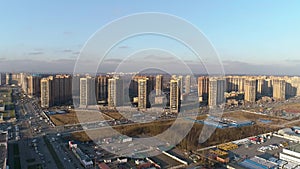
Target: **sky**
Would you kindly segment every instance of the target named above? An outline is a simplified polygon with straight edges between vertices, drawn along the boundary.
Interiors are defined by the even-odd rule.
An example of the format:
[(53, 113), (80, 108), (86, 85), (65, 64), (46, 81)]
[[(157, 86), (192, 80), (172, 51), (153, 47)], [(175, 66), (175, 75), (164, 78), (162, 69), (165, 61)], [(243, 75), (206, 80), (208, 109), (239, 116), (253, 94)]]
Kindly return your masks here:
[[(224, 67), (225, 73), (232, 74), (277, 74), (300, 75), (300, 51), (299, 47), (300, 41), (300, 1), (294, 0), (287, 1), (281, 0), (248, 0), (244, 1), (234, 0), (184, 1), (174, 0), (170, 1), (156, 0), (125, 0), (115, 1), (111, 0), (93, 1), (73, 1), (69, 0), (63, 1), (56, 0), (46, 1), (31, 0), (25, 1), (2, 1), (0, 13), (0, 71), (6, 72), (11, 71), (16, 72), (20, 71), (39, 72), (72, 72), (77, 58), (88, 40), (102, 27), (121, 17), (137, 13), (150, 12), (159, 12), (177, 16), (192, 24), (200, 30), (214, 47)], [(167, 48), (172, 46), (182, 60), (189, 60), (189, 52), (178, 44), (169, 39), (169, 41), (161, 37), (146, 37), (139, 38), (130, 38), (117, 45), (111, 52), (109, 60), (116, 59), (120, 60), (142, 48)], [(110, 62), (104, 65), (103, 70), (112, 71), (110, 64), (117, 64)], [(196, 69), (202, 64), (193, 62), (188, 65)]]

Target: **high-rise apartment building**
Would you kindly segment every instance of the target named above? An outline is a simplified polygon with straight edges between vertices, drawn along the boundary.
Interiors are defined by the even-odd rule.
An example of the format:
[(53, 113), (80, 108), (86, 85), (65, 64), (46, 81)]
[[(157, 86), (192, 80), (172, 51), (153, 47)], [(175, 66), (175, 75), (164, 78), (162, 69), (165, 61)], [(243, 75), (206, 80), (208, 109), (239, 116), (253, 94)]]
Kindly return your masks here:
[(180, 102), (181, 104), (180, 97), (181, 93), (180, 92), (180, 79), (174, 78), (172, 80), (171, 78), (170, 85), (170, 112), (175, 113), (181, 112), (180, 111)]
[(71, 104), (72, 102), (72, 89), (71, 91), (72, 85), (72, 79), (70, 75), (56, 75), (55, 77), (51, 76), (43, 78), (42, 78), (40, 82), (41, 86), (41, 106), (43, 107), (60, 106), (66, 104)]
[(54, 94), (53, 89), (54, 91), (54, 85), (53, 76), (50, 76), (46, 78), (42, 78), (40, 82), (41, 86), (40, 89), (41, 87), (41, 107), (43, 108), (47, 108), (52, 106), (53, 104), (54, 106)]
[(72, 77), (69, 75), (56, 75), (54, 79), (54, 90), (53, 88), (54, 96), (54, 105), (62, 105), (67, 103), (71, 103), (72, 99)]
[(0, 85), (2, 85), (6, 84), (6, 74), (2, 73), (0, 73)]
[(90, 77), (91, 76), (88, 76), (80, 78), (80, 107), (86, 107), (86, 106), (95, 104), (96, 100), (95, 93), (95, 83), (94, 78)]
[(189, 75), (188, 74), (185, 78), (185, 93), (188, 94), (191, 92), (191, 76)]
[(150, 108), (149, 93), (150, 93), (149, 89), (150, 90), (148, 85), (148, 81), (149, 79), (145, 77), (145, 78), (138, 79), (138, 108), (141, 110), (147, 110), (145, 109)]
[(12, 83), (12, 73), (6, 73), (6, 85), (11, 85)]
[(178, 78), (176, 78), (180, 81), (178, 82), (180, 95), (180, 100), (183, 100), (183, 89), (184, 85), (183, 76), (178, 76)]
[(118, 77), (114, 77), (109, 79), (108, 80), (108, 105), (109, 107), (113, 107), (122, 106), (123, 104), (123, 80)]
[(20, 73), (20, 85), (22, 89), (26, 94), (27, 92), (28, 86), (27, 83), (28, 85), (27, 75), (24, 73)]
[(254, 79), (247, 79), (246, 81), (245, 79), (245, 84), (244, 91), (245, 89), (244, 100), (247, 102), (254, 103), (256, 100), (256, 91), (257, 81)]
[(243, 92), (244, 90), (244, 85), (245, 77), (243, 76), (226, 76), (226, 91), (229, 92)]
[(290, 81), (292, 82), (290, 82), (292, 87), (293, 87), (294, 92), (295, 96), (300, 96), (300, 77), (296, 76), (293, 77), (292, 76)]
[(203, 102), (207, 102), (208, 100), (209, 83), (209, 77), (205, 76), (200, 76), (202, 77), (198, 77), (198, 96), (200, 101)]
[(162, 94), (162, 92), (163, 88), (162, 90), (163, 86), (163, 76), (162, 75), (158, 75), (156, 76), (155, 85), (155, 90), (156, 96), (161, 96)]
[(41, 88), (40, 90), (41, 84), (40, 85), (41, 81), (41, 77), (38, 75), (31, 75), (27, 77), (27, 88), (28, 86), (27, 92), (28, 92), (27, 94), (32, 97), (37, 96), (35, 97), (39, 97), (41, 93)]
[(107, 76), (105, 76), (101, 75), (103, 76), (98, 76), (96, 79), (96, 95), (97, 103), (100, 104), (107, 104), (108, 94), (108, 79), (111, 77)]
[(279, 79), (274, 79), (273, 82), (273, 98), (280, 100), (285, 100), (286, 96), (285, 97), (286, 93), (285, 91), (286, 89), (286, 84), (285, 80)]
[(224, 94), (225, 90), (225, 81), (224, 79), (212, 78), (210, 79), (209, 80), (209, 91), (208, 100), (208, 104), (210, 107), (214, 107), (223, 104), (225, 100)]

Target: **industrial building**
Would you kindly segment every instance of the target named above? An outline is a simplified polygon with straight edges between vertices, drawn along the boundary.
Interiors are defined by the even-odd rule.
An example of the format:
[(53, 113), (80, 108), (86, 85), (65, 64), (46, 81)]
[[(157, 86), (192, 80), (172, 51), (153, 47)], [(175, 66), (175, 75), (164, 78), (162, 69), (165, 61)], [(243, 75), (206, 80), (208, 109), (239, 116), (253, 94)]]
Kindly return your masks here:
[(285, 138), (299, 142), (300, 142), (300, 134), (295, 133), (299, 130), (292, 129), (295, 128), (295, 127), (292, 128), (285, 128), (278, 131), (278, 133), (279, 135), (284, 137)]
[(246, 159), (238, 164), (242, 165), (240, 166), (250, 169), (273, 169), (277, 168), (277, 163), (273, 162), (257, 156), (255, 156), (249, 159)]

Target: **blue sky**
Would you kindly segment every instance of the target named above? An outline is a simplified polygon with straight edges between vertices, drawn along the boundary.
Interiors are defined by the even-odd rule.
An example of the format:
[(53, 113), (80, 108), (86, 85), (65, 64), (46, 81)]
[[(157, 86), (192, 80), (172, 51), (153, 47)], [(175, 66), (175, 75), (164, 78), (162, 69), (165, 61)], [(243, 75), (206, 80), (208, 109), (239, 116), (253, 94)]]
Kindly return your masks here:
[[(141, 12), (160, 12), (167, 13), (178, 16), (185, 19), (193, 24), (201, 30), (213, 44), (218, 52), (222, 61), (232, 64), (237, 64), (241, 63), (251, 65), (282, 65), (283, 67), (292, 69), (300, 64), (300, 51), (299, 47), (300, 41), (300, 13), (299, 11), (300, 1), (269, 0), (261, 1), (256, 0), (242, 1), (235, 0), (185, 1), (171, 1), (153, 0), (143, 1), (139, 0), (101, 1), (73, 1), (69, 0), (63, 1), (56, 0), (48, 1), (29, 0), (27, 1), (2, 1), (0, 13), (0, 58), (3, 60), (0, 66), (4, 66), (10, 62), (7, 61), (30, 60), (36, 61), (63, 60), (75, 59), (83, 45), (93, 33), (106, 24), (125, 15)], [(296, 74), (295, 70), (286, 71), (291, 74)], [(15, 72), (20, 68), (14, 68)]]

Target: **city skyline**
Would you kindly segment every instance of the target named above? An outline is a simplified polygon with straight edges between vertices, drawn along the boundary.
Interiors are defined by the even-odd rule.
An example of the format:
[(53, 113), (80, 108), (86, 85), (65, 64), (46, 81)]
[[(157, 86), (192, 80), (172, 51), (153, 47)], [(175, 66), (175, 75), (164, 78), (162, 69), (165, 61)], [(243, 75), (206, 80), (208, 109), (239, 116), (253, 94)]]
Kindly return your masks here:
[[(217, 2), (197, 2), (181, 5), (181, 1), (174, 3), (170, 9), (170, 3), (160, 2), (158, 7), (155, 3), (144, 2), (130, 3), (126, 1), (115, 3), (95, 2), (95, 4), (59, 2), (55, 3), (44, 2), (39, 4), (32, 1), (27, 3), (17, 2), (9, 2), (4, 4), (1, 17), (2, 26), (0, 35), (4, 38), (0, 48), (0, 71), (11, 72), (73, 72), (76, 59), (80, 51), (91, 35), (106, 24), (121, 17), (136, 13), (151, 12), (159, 12), (173, 15), (184, 19), (196, 26), (208, 39), (214, 46), (222, 62), (226, 74), (250, 74), (299, 75), (300, 70), (299, 53), (297, 49), (300, 26), (298, 22), (300, 15), (297, 9), (299, 2), (291, 1), (290, 3), (265, 1), (258, 4), (234, 1), (230, 2), (221, 1)], [(108, 69), (123, 59), (119, 54), (127, 54), (145, 47), (153, 47), (155, 38), (146, 38), (148, 43), (139, 43), (143, 39), (129, 40), (118, 45), (112, 53), (115, 57), (110, 58), (103, 69), (112, 72)], [(203, 68), (199, 68), (201, 64), (190, 61), (185, 50), (178, 51), (181, 56), (189, 65), (192, 69), (196, 69), (198, 73), (206, 73)], [(154, 61), (163, 56), (157, 55), (151, 55)], [(163, 43), (159, 43), (160, 47), (165, 47)], [(57, 15), (52, 15), (55, 10)], [(215, 65), (207, 65), (212, 67)]]

